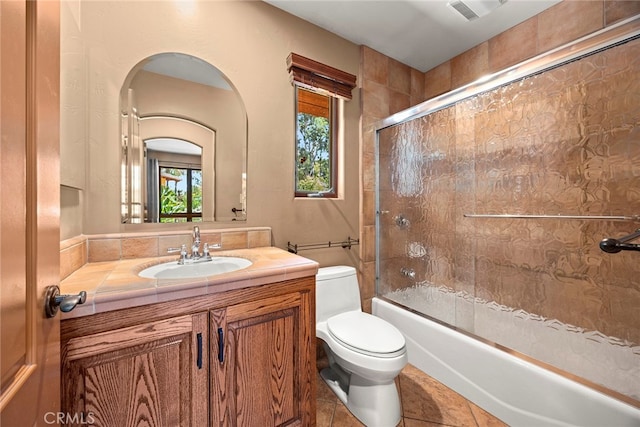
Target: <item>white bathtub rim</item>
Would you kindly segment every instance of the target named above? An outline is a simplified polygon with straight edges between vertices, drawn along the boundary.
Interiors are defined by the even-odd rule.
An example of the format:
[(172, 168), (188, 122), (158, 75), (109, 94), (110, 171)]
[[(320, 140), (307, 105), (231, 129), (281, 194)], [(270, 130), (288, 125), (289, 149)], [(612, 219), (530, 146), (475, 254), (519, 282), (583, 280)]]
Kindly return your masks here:
[[(498, 349), (485, 343), (381, 299), (373, 298), (372, 305), (373, 313), (390, 322), (405, 334), (410, 363), (499, 418), (513, 426), (607, 426), (640, 426), (640, 410), (630, 405)], [(530, 374), (526, 382), (539, 388), (553, 390), (553, 394), (534, 393), (530, 396), (522, 396), (506, 388), (499, 386), (499, 382), (485, 380), (486, 387), (469, 378), (473, 375), (483, 377), (482, 368), (477, 357), (469, 359), (469, 350), (473, 350), (479, 358), (492, 358), (493, 365), (504, 371)], [(428, 328), (434, 345), (433, 352), (417, 341), (416, 336), (425, 333), (423, 328)], [(458, 343), (460, 347), (467, 347), (457, 354), (449, 345), (436, 345), (443, 340), (448, 344)], [(421, 321), (421, 329), (407, 331), (409, 321)], [(556, 390), (563, 396), (563, 402), (557, 399)], [(453, 366), (454, 362), (460, 365), (461, 369)], [(443, 356), (447, 350), (454, 351)]]

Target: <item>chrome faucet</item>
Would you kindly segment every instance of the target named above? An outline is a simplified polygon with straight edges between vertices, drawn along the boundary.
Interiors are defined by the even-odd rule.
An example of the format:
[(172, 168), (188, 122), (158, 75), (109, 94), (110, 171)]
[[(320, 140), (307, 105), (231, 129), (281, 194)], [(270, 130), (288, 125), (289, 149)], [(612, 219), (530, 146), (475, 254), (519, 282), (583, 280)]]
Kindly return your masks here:
[(195, 260), (199, 259), (201, 257), (200, 250), (200, 242), (201, 244), (200, 235), (200, 231), (198, 226), (194, 226), (193, 231), (193, 238), (191, 258)]
[(209, 250), (212, 249), (220, 249), (222, 245), (218, 244), (212, 244), (204, 243), (202, 252), (200, 252), (201, 239), (200, 238), (200, 231), (198, 226), (194, 226), (193, 231), (193, 235), (192, 252), (189, 258), (193, 261), (209, 261), (212, 259)]
[(193, 239), (191, 247), (191, 253), (188, 255), (187, 249), (187, 245), (183, 244), (180, 248), (168, 248), (167, 253), (180, 253), (180, 258), (177, 264), (181, 265), (198, 262), (211, 261), (210, 249), (221, 249), (221, 244), (212, 244), (204, 243), (202, 252), (200, 252), (201, 239), (200, 236), (200, 231), (198, 226), (194, 226), (192, 234)]

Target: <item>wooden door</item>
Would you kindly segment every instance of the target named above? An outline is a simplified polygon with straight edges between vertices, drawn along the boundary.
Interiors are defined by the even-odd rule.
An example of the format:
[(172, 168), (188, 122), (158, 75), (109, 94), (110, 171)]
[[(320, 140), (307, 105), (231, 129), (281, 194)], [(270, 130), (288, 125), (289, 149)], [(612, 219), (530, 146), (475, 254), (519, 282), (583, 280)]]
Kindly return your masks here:
[(312, 399), (313, 391), (311, 382), (314, 366), (310, 359), (311, 342), (308, 325), (310, 303), (305, 293), (293, 293), (236, 305), (211, 312), (211, 374), (212, 426), (271, 426), (292, 425), (315, 426), (315, 415)]
[(0, 1), (0, 79), (1, 83), (0, 128), (1, 139), (0, 158), (0, 300), (1, 355), (0, 425), (7, 426), (46, 425), (56, 421), (59, 409), (59, 318), (47, 319), (44, 315), (44, 295), (46, 286), (55, 285), (59, 282), (59, 24), (59, 5), (57, 1), (17, 1)]
[(182, 316), (70, 339), (63, 343), (62, 413), (79, 414), (76, 418), (67, 422), (68, 426), (85, 425), (112, 427), (157, 426), (171, 427), (206, 426), (208, 421), (208, 317), (207, 313)]

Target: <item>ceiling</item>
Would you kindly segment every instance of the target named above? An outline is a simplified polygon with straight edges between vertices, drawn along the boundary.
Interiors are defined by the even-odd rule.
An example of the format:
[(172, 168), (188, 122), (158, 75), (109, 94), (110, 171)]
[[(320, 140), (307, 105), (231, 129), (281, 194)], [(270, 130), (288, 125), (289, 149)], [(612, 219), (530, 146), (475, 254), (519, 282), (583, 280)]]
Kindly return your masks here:
[[(453, 3), (462, 3), (481, 17), (469, 21), (447, 4), (447, 0), (263, 0), (270, 4), (338, 35), (358, 45), (365, 45), (385, 55), (423, 72), (427, 71), (461, 53), (522, 22), (559, 2), (559, 0), (449, 0)], [(488, 9), (492, 12), (484, 15)]]
[(226, 90), (233, 90), (221, 72), (211, 64), (198, 58), (189, 55), (178, 53), (161, 53), (153, 56), (147, 59), (143, 67), (144, 70), (159, 74), (190, 81)]

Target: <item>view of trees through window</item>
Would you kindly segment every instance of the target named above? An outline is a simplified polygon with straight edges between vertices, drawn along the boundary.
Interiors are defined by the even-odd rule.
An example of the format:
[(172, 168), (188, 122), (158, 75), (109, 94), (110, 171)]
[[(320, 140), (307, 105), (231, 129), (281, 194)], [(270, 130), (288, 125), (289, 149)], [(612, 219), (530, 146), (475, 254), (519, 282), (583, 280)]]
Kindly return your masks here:
[(201, 221), (202, 213), (202, 172), (198, 169), (165, 167), (161, 166), (159, 169), (160, 175), (160, 222), (170, 222)]
[(296, 160), (296, 196), (305, 196), (310, 193), (328, 193), (329, 197), (335, 194), (333, 168), (334, 161), (332, 111), (333, 102), (331, 97), (297, 87)]

